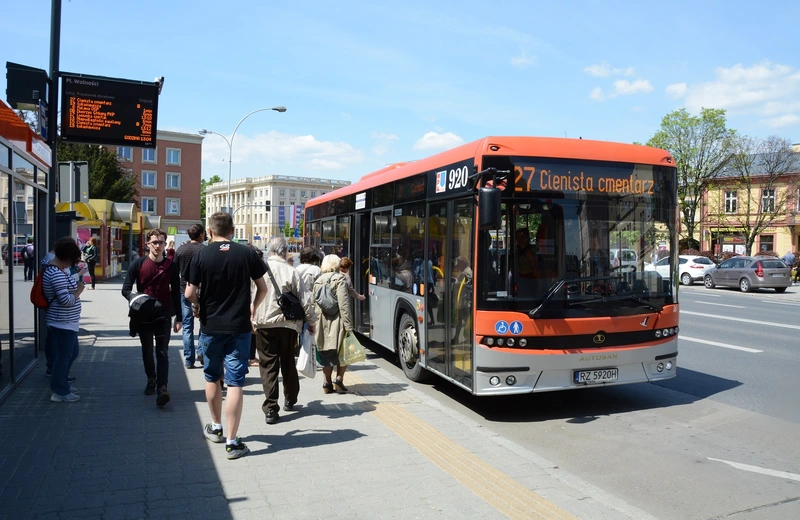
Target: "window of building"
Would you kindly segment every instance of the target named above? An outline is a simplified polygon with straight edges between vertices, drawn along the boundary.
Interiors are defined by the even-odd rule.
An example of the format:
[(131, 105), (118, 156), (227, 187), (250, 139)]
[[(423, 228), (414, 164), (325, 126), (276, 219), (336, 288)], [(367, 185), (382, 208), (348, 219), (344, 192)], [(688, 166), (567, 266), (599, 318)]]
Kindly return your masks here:
[(733, 190), (734, 191), (725, 191), (725, 213), (736, 213), (737, 211), (738, 196), (737, 191)]
[(16, 183), (16, 190), (19, 191), (23, 191), (25, 187), (26, 186), (22, 183)]
[(291, 189), (290, 192), (290, 196), (291, 198), (295, 198), (296, 196), (296, 191), (295, 189)]
[(306, 192), (305, 190), (301, 190), (300, 193), (300, 197), (304, 199), (306, 198)]
[(316, 192), (314, 191), (310, 191), (310, 198), (315, 198), (316, 196)]
[(156, 181), (157, 183), (157, 171), (143, 170), (142, 173), (142, 178), (141, 183), (142, 187), (147, 188), (156, 188), (157, 186)]
[(33, 196), (28, 196), (27, 201), (28, 204), (33, 204), (33, 198), (34, 200)]
[(762, 192), (762, 212), (775, 212), (775, 189), (763, 189)]
[(285, 197), (285, 189), (279, 189), (279, 196), (283, 197), (284, 195)]
[(120, 160), (132, 161), (132, 147), (117, 147), (117, 155)]
[(166, 172), (165, 189), (175, 190), (179, 190), (181, 186), (180, 183), (180, 173), (174, 173)]
[(143, 148), (142, 151), (142, 162), (147, 163), (156, 163), (156, 152), (155, 148)]
[(167, 148), (166, 153), (166, 164), (171, 165), (181, 165), (181, 150), (174, 148)]
[(759, 251), (761, 252), (770, 251), (774, 251), (774, 235), (759, 235)]
[(181, 202), (179, 198), (166, 198), (166, 214), (174, 216), (180, 214), (180, 202)]
[(156, 213), (156, 197), (141, 197), (141, 211), (144, 213)]
[(269, 190), (267, 189), (264, 190), (264, 195), (265, 197), (269, 197)]

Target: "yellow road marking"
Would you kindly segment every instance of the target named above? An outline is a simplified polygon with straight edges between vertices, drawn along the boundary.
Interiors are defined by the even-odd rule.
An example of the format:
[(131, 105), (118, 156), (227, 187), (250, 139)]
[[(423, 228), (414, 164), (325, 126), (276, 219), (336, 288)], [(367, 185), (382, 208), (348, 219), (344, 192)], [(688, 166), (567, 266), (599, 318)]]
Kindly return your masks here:
[[(375, 417), (444, 471), (460, 482), (464, 486), (510, 519), (575, 519), (575, 517), (503, 473), (483, 461), (401, 406), (391, 403), (369, 403), (374, 407), (370, 411)], [(349, 371), (348, 378), (351, 384), (368, 384)]]

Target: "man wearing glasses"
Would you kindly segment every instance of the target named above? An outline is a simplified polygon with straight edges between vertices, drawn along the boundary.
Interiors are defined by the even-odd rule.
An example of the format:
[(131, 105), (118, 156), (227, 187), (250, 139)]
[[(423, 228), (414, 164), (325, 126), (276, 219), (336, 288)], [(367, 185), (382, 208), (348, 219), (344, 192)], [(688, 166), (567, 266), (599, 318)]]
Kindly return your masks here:
[[(145, 395), (157, 394), (156, 405), (161, 407), (169, 402), (168, 381), (169, 370), (168, 363), (168, 346), (172, 330), (176, 332), (180, 331), (182, 321), (179, 317), (181, 308), (180, 295), (180, 279), (178, 266), (164, 254), (166, 243), (166, 234), (158, 228), (147, 233), (148, 254), (134, 261), (129, 268), (122, 289), (122, 295), (129, 299), (132, 292), (133, 284), (136, 283), (138, 293), (144, 293), (159, 301), (163, 309), (163, 318), (152, 322), (139, 324), (138, 331), (142, 347), (142, 354), (147, 383), (144, 391)], [(171, 327), (170, 319), (175, 316), (174, 323)], [(153, 356), (155, 347), (155, 363)]]

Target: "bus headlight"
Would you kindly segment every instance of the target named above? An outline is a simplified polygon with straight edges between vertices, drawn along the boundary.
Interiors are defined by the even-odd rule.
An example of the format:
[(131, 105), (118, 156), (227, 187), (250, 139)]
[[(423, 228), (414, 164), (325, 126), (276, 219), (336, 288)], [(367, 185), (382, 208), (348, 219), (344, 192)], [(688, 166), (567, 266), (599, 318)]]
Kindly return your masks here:
[(657, 338), (661, 338), (661, 332), (660, 330), (656, 330), (655, 333), (655, 337)]
[(516, 377), (512, 375), (510, 375), (506, 377), (505, 381), (507, 385), (511, 386), (515, 384), (516, 382)]
[(516, 343), (514, 338), (508, 338), (506, 342), (507, 346), (512, 347), (516, 344), (514, 343)]
[(666, 368), (669, 372), (673, 367), (673, 366), (672, 362), (667, 361), (665, 367), (666, 365)]
[(485, 339), (485, 344), (488, 346), (493, 346), (495, 342), (494, 339), (495, 338), (489, 337)]
[(663, 372), (664, 368), (664, 364), (659, 362), (656, 368), (658, 372)]
[(497, 376), (492, 376), (489, 380), (490, 385), (494, 386), (498, 386), (500, 383), (500, 378)]
[(504, 338), (498, 338), (497, 340), (497, 344), (498, 346), (502, 346), (506, 343), (505, 342)]
[(523, 338), (522, 337), (519, 341), (519, 346), (521, 347), (525, 347), (527, 344), (527, 339)]

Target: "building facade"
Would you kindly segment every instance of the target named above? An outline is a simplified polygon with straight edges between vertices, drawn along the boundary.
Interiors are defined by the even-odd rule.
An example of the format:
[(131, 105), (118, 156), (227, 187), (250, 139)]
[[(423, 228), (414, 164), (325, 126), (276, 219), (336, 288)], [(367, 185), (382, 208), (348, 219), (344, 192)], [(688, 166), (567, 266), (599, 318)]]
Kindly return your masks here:
[(139, 182), (138, 192), (140, 213), (146, 216), (161, 216), (162, 229), (169, 234), (185, 233), (190, 225), (201, 222), (201, 166), (203, 137), (198, 135), (157, 130), (157, 147), (151, 148), (117, 147), (116, 152), (121, 165), (137, 173)]
[[(261, 177), (232, 180), (230, 184), (231, 207), (236, 230), (234, 238), (263, 248), (269, 239), (282, 233), (288, 223), (290, 228), (297, 230), (295, 242), (301, 242), (300, 223), (303, 217), (303, 209), (307, 200), (351, 184), (347, 181), (315, 178), (271, 175)], [(228, 182), (221, 182), (206, 187), (206, 217), (218, 211), (223, 211), (227, 204)], [(267, 212), (267, 202), (271, 204)]]
[[(800, 251), (800, 154), (794, 154), (798, 157), (796, 170), (778, 175), (767, 175), (756, 171), (745, 181), (739, 177), (722, 175), (714, 179), (713, 186), (704, 193), (701, 203), (701, 249), (718, 253), (731, 252), (741, 254), (755, 254), (760, 252), (773, 251), (782, 256), (787, 250)], [(751, 251), (746, 250), (746, 237), (755, 233)]]

